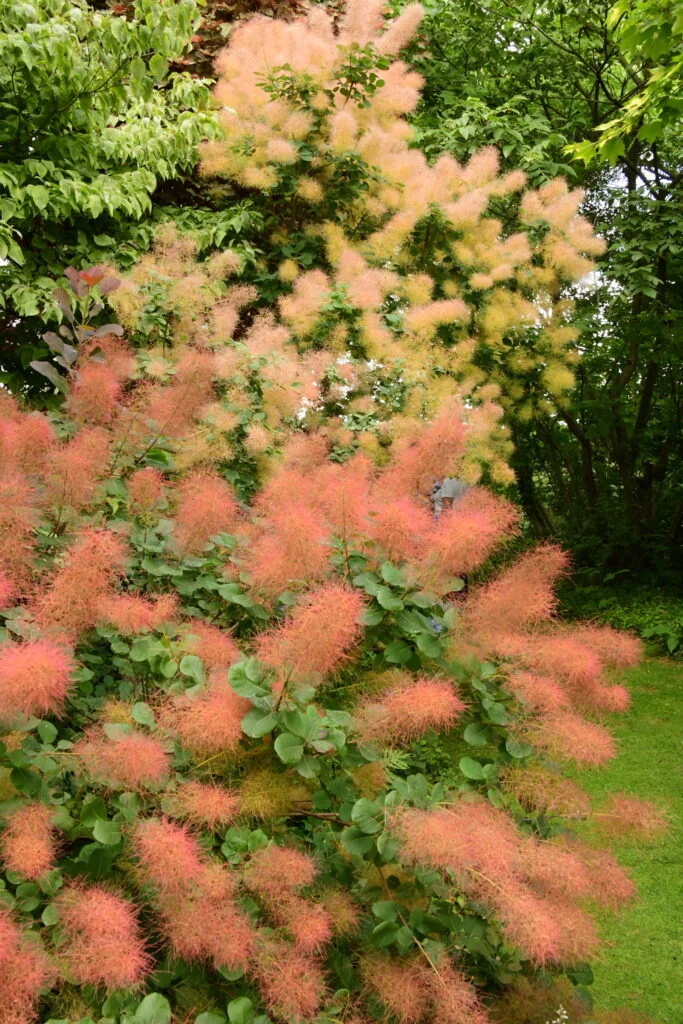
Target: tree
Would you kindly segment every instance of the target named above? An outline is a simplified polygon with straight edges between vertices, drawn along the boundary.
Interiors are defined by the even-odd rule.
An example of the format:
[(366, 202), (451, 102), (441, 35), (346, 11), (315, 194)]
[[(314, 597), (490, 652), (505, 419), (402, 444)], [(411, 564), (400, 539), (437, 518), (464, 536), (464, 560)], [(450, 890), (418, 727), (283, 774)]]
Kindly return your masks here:
[(585, 159), (598, 155), (614, 163), (616, 158), (625, 154), (633, 137), (652, 143), (664, 137), (670, 129), (675, 131), (681, 119), (680, 87), (683, 82), (683, 57), (681, 53), (681, 37), (683, 33), (683, 5), (677, 0), (669, 0), (665, 3), (642, 0), (636, 3), (620, 0), (610, 9), (607, 22), (623, 54), (634, 64), (640, 63), (642, 69), (638, 77), (631, 75), (631, 89), (616, 117), (599, 127), (601, 133), (598, 142), (592, 146), (587, 142), (575, 147), (575, 152)]
[[(571, 304), (559, 295), (564, 284), (584, 275), (593, 265), (586, 255), (603, 249), (586, 220), (575, 214), (580, 198), (558, 178), (539, 191), (525, 190), (521, 172), (498, 175), (498, 156), (489, 148), (463, 166), (445, 156), (432, 167), (409, 143), (409, 130), (402, 116), (416, 105), (418, 78), (390, 57), (408, 43), (421, 11), (413, 5), (375, 44), (372, 9), (361, 19), (354, 38), (334, 37), (324, 13), (313, 11), (306, 35), (289, 38), (300, 30), (275, 21), (267, 49), (251, 22), (236, 31), (218, 65), (220, 79), (214, 94), (221, 105), (222, 137), (203, 146), (200, 170), (211, 181), (223, 182), (250, 203), (263, 228), (251, 241), (261, 249), (255, 261), (234, 250), (231, 270), (242, 261), (241, 280), (253, 286), (248, 302), (256, 309), (278, 302), (282, 318), (305, 348), (333, 343), (356, 376), (366, 376), (368, 365), (396, 383), (391, 407), (413, 417), (455, 391), (473, 397), (483, 416), (500, 416), (500, 406), (522, 409), (527, 417), (572, 386), (575, 332), (570, 322)], [(165, 234), (156, 255), (139, 263), (112, 301), (129, 329), (162, 344), (178, 330), (186, 338), (221, 329), (206, 321), (212, 298), (211, 280), (220, 279), (220, 263), (194, 266), (190, 241), (183, 254)], [(483, 431), (487, 469), (493, 480), (508, 481), (506, 433), (500, 429)], [(516, 213), (519, 230), (513, 231), (494, 214), (503, 201)], [(374, 432), (377, 414), (358, 407), (357, 429)], [(354, 418), (339, 424), (346, 435)]]
[[(419, 141), (429, 154), (444, 147), (461, 158), (490, 142), (500, 147), (505, 166), (523, 166), (535, 184), (561, 172), (586, 189), (585, 209), (609, 243), (598, 272), (578, 293), (578, 321), (582, 329), (582, 359), (571, 404), (562, 403), (531, 422), (513, 424), (519, 493), (532, 525), (540, 535), (562, 535), (581, 561), (642, 569), (661, 562), (662, 553), (675, 566), (680, 549), (681, 349), (679, 285), (681, 269), (680, 150), (675, 97), (667, 108), (669, 115), (656, 128), (628, 129), (608, 147), (601, 126), (618, 122), (649, 89), (652, 54), (642, 50), (636, 29), (628, 34), (629, 19), (618, 22), (610, 4), (552, 3), (541, 5), (496, 0), (487, 4), (432, 4), (421, 44), (412, 59), (427, 80), (422, 104), (415, 118)], [(597, 140), (601, 153), (616, 161), (616, 168), (589, 161)], [(658, 38), (675, 39), (676, 23), (671, 21)], [(657, 6), (661, 23), (672, 14), (671, 7)], [(572, 157), (582, 152), (589, 160), (588, 168)]]
[(2, 354), (3, 382), (21, 386), (21, 375), (40, 344), (35, 316), (47, 321), (60, 314), (52, 293), (67, 264), (82, 266), (113, 259), (124, 265), (147, 247), (152, 233), (152, 197), (160, 183), (191, 171), (200, 141), (215, 130), (206, 81), (168, 70), (169, 62), (187, 48), (199, 12), (194, 0), (158, 3), (139, 0), (125, 16), (98, 10), (79, 0), (38, 0), (33, 4), (0, 3), (0, 87), (3, 95), (0, 134), (0, 289), (4, 308)]

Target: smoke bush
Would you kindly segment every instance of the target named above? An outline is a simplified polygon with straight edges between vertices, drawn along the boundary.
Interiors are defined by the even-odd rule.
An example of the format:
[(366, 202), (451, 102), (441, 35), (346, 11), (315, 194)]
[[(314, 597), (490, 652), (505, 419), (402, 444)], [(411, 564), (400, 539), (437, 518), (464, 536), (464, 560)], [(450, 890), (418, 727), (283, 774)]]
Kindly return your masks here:
[[(627, 702), (610, 673), (639, 656), (634, 640), (591, 625), (568, 626), (555, 619), (554, 584), (567, 570), (565, 555), (547, 545), (510, 561), (504, 547), (516, 532), (517, 512), (482, 482), (505, 480), (507, 445), (496, 400), (514, 401), (504, 339), (535, 323), (539, 358), (566, 351), (559, 285), (586, 269), (582, 254), (599, 248), (576, 212), (579, 199), (558, 182), (520, 201), (530, 232), (509, 238), (486, 212), (490, 199), (523, 188), (522, 176), (499, 177), (494, 153), (480, 154), (465, 168), (444, 157), (431, 167), (408, 143), (402, 116), (416, 102), (417, 75), (390, 59), (420, 20), (416, 4), (382, 34), (379, 3), (354, 1), (338, 36), (319, 7), (298, 23), (250, 21), (237, 29), (219, 64), (225, 138), (206, 148), (203, 167), (291, 206), (325, 253), (325, 268), (279, 267), (280, 302), (258, 311), (264, 293), (236, 276), (245, 268), (233, 252), (197, 264), (193, 246), (168, 228), (113, 298), (134, 331), (154, 281), (163, 281), (170, 335), (158, 349), (132, 347), (111, 326), (79, 349), (64, 406), (47, 415), (30, 413), (0, 395), (0, 699), (3, 832), (0, 847), (16, 918), (0, 916), (0, 1019), (30, 1020), (43, 996), (46, 1017), (64, 1018), (66, 991), (76, 989), (85, 1015), (132, 1017), (140, 988), (160, 979), (181, 1020), (189, 1007), (223, 1008), (226, 994), (285, 1024), (335, 1019), (486, 1024), (504, 987), (562, 971), (577, 978), (597, 943), (590, 902), (623, 903), (633, 895), (630, 881), (606, 851), (572, 836), (573, 822), (591, 818), (590, 800), (562, 771), (566, 760), (600, 765), (616, 752), (606, 719)], [(597, 811), (595, 838), (637, 817), (654, 833), (661, 819), (623, 794)], [(435, 478), (448, 474), (481, 482), (436, 521), (427, 498)], [(450, 769), (443, 779), (418, 769), (416, 740), (442, 732)], [(501, 372), (489, 390), (476, 361), (484, 350), (499, 352)], [(418, 265), (433, 229), (440, 239), (440, 264)], [(504, 567), (479, 572), (494, 552)], [(97, 291), (81, 273), (86, 303)], [(19, 988), (8, 980), (24, 964)]]

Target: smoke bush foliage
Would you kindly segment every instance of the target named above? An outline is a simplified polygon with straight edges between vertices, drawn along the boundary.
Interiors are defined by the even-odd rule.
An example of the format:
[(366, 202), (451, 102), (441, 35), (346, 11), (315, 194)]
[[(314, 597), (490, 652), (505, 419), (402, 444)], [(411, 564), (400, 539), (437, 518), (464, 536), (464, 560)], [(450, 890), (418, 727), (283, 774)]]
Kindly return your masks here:
[[(324, 428), (303, 430), (294, 412), (300, 391), (280, 426), (281, 448), (258, 466), (264, 479), (247, 502), (225, 478), (230, 452), (243, 449), (259, 414), (247, 408), (240, 366), (248, 360), (251, 393), (261, 401), (270, 364), (249, 350), (266, 328), (261, 320), (239, 344), (177, 344), (166, 350), (163, 371), (127, 345), (114, 326), (81, 346), (61, 413), (26, 413), (4, 396), (0, 421), (0, 579), (3, 605), (0, 653), (1, 766), (6, 951), (0, 964), (0, 1021), (31, 1021), (43, 1001), (55, 1017), (131, 1016), (145, 986), (183, 1021), (230, 1004), (263, 1021), (364, 1020), (483, 1022), (493, 1018), (500, 989), (556, 970), (583, 981), (597, 940), (588, 904), (618, 905), (633, 895), (630, 880), (601, 843), (606, 834), (641, 821), (656, 831), (658, 815), (623, 796), (598, 811), (594, 846), (572, 834), (571, 823), (592, 818), (588, 798), (562, 774), (562, 763), (601, 764), (615, 753), (604, 716), (627, 706), (628, 695), (609, 673), (638, 659), (638, 642), (606, 627), (555, 622), (553, 586), (567, 568), (564, 553), (546, 545), (528, 553), (455, 601), (463, 573), (471, 573), (514, 534), (515, 508), (478, 485), (437, 522), (423, 496), (436, 472), (458, 474), (480, 432), (455, 403), (395, 438), (377, 465), (361, 451), (341, 462), (329, 460), (332, 442)], [(411, 743), (437, 730), (454, 750), (460, 778), (451, 785), (411, 770)], [(209, 421), (215, 433), (199, 459), (187, 461)], [(82, 272), (81, 291), (96, 292), (102, 271)], [(280, 339), (303, 374), (309, 357)], [(18, 962), (24, 965), (20, 991), (12, 982)]]
[[(242, 279), (255, 289), (250, 301), (271, 307), (277, 299), (281, 316), (302, 346), (316, 351), (321, 345), (393, 368), (409, 385), (408, 405), (415, 411), (457, 387), (481, 401), (496, 400), (525, 417), (563, 401), (573, 382), (575, 331), (568, 320), (572, 309), (562, 290), (591, 270), (590, 257), (604, 248), (578, 210), (583, 195), (558, 178), (537, 191), (525, 188), (524, 172), (499, 173), (498, 155), (490, 148), (474, 156), (464, 167), (447, 154), (430, 164), (411, 144), (412, 131), (405, 119), (418, 102), (421, 77), (395, 56), (410, 40), (421, 18), (420, 4), (413, 4), (383, 32), (380, 3), (350, 3), (338, 34), (321, 8), (292, 23), (254, 18), (237, 27), (216, 66), (220, 77), (214, 93), (224, 136), (204, 144), (200, 171), (220, 189), (226, 181), (260, 213), (267, 233), (245, 257)], [(232, 333), (229, 318), (205, 316), (212, 303), (206, 286), (235, 268), (238, 252), (206, 262), (202, 274), (168, 259), (163, 240), (156, 257), (142, 261), (115, 298), (120, 317), (130, 328), (164, 342), (166, 325), (158, 307), (170, 302), (184, 336), (212, 331), (225, 339)], [(491, 453), (495, 478), (507, 480), (504, 451)]]
[[(629, 703), (611, 672), (638, 660), (638, 643), (608, 628), (563, 624), (554, 618), (554, 585), (567, 569), (563, 552), (544, 545), (462, 592), (462, 575), (476, 573), (515, 534), (515, 508), (477, 482), (483, 467), (505, 467), (498, 408), (489, 393), (467, 402), (433, 375), (441, 355), (462, 343), (438, 333), (470, 308), (446, 283), (406, 267), (420, 223), (391, 236), (404, 200), (387, 197), (371, 213), (361, 197), (338, 216), (376, 218), (383, 241), (372, 260), (344, 241), (349, 278), (295, 271), (292, 291), (268, 311), (255, 282), (237, 280), (242, 261), (230, 251), (197, 265), (191, 244), (168, 232), (119, 290), (101, 267), (70, 274), (74, 294), (58, 296), (72, 328), (49, 340), (67, 374), (63, 407), (50, 415), (27, 412), (0, 394), (0, 804), (5, 895), (0, 923), (0, 1022), (89, 1018), (220, 1023), (227, 1002), (230, 1021), (483, 1023), (496, 1018), (510, 988), (521, 998), (551, 972), (585, 984), (597, 941), (590, 904), (619, 905), (633, 896), (629, 879), (601, 842), (616, 828), (659, 828), (658, 814), (625, 795), (597, 810), (593, 844), (571, 830), (594, 815), (587, 796), (562, 773), (564, 763), (601, 764), (615, 753), (604, 719)], [(376, 4), (350, 4), (344, 35), (335, 41), (318, 12), (308, 26), (272, 26), (275, 38), (304, 39), (308, 71), (256, 76), (241, 94), (254, 108), (254, 125), (213, 155), (238, 160), (231, 173), (261, 172), (254, 188), (278, 190), (294, 163), (268, 118), (292, 118), (303, 94), (311, 108), (298, 124), (331, 119), (340, 134), (348, 113), (377, 135), (376, 160), (387, 154), (378, 104), (385, 87), (372, 70), (418, 19), (415, 9), (368, 50)], [(98, 297), (110, 292), (132, 328), (158, 304), (159, 346), (134, 349), (118, 325), (84, 328)], [(459, 775), (454, 785), (414, 770), (411, 745), (437, 731), (453, 752)], [(425, 496), (436, 476), (465, 474), (475, 484), (458, 505), (435, 521)], [(368, 313), (385, 336), (392, 312), (399, 326), (390, 343), (411, 367), (397, 380), (390, 351), (368, 351)], [(392, 64), (381, 72), (401, 94), (406, 72)], [(254, 29), (245, 26), (224, 58), (224, 71)], [(259, 157), (249, 149), (259, 121), (267, 126)], [(397, 135), (401, 166), (413, 167), (413, 155)], [(381, 174), (362, 165), (372, 195)], [(326, 53), (340, 62), (330, 86)], [(448, 163), (449, 188), (462, 171)]]

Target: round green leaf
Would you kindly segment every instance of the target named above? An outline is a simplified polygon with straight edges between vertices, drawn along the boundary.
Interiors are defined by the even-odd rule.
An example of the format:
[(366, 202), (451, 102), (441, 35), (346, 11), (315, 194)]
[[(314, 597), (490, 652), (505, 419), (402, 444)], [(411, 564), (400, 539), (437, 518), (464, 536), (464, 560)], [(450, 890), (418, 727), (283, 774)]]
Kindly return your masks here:
[(301, 739), (288, 732), (284, 732), (275, 739), (274, 748), (280, 760), (287, 764), (295, 764), (303, 757), (304, 748)]
[(426, 656), (432, 658), (439, 658), (443, 652), (442, 645), (436, 637), (427, 632), (419, 632), (415, 638), (418, 649)]
[(155, 725), (155, 718), (152, 710), (145, 702), (136, 702), (133, 706), (131, 712), (133, 718), (137, 723), (151, 727)]
[(248, 736), (254, 738), (259, 738), (271, 732), (277, 724), (278, 720), (277, 714), (265, 712), (257, 708), (254, 708), (243, 717), (241, 724), (242, 731)]
[(203, 683), (205, 679), (204, 665), (200, 658), (195, 655), (185, 655), (182, 659), (179, 666), (181, 674), (191, 679), (196, 683)]
[(168, 1000), (158, 993), (152, 993), (144, 998), (137, 1008), (133, 1020), (133, 1024), (170, 1024), (171, 1020), (171, 1008)]
[(402, 610), (404, 606), (403, 602), (390, 588), (383, 586), (378, 586), (376, 593), (376, 599), (382, 608), (389, 611), (397, 611)]
[(402, 571), (389, 562), (384, 562), (380, 568), (380, 574), (385, 581), (392, 586), (404, 588), (407, 585)]
[(353, 806), (351, 813), (351, 817), (353, 822), (363, 833), (371, 835), (381, 831), (384, 823), (384, 813), (381, 807), (372, 801), (366, 798), (360, 798)]
[(394, 942), (399, 931), (400, 925), (393, 921), (383, 921), (374, 928), (371, 934), (373, 944), (381, 948), (388, 946)]
[(55, 925), (59, 920), (60, 915), (57, 907), (53, 904), (48, 904), (44, 909), (41, 916), (42, 923), (47, 927)]
[(473, 722), (468, 725), (464, 731), (463, 736), (466, 742), (470, 745), (478, 746), (487, 744), (490, 740), (491, 736), (489, 729), (483, 722)]
[(531, 745), (525, 742), (521, 742), (509, 736), (505, 744), (507, 752), (509, 753), (511, 757), (518, 759), (522, 759), (529, 756), (534, 751)]
[(230, 1001), (227, 1008), (230, 1024), (251, 1024), (254, 1017), (254, 1010), (252, 1001), (246, 997), (240, 997)]
[(468, 757), (464, 757), (460, 760), (459, 765), (460, 771), (468, 778), (474, 780), (484, 780), (485, 778), (483, 767), (480, 762)]
[(364, 608), (359, 617), (359, 624), (370, 627), (377, 625), (383, 621), (385, 617), (384, 611), (380, 608), (370, 606)]
[(95, 823), (93, 829), (93, 836), (96, 841), (105, 845), (113, 846), (119, 843), (121, 839), (121, 835), (119, 823), (98, 819)]
[(346, 851), (352, 855), (364, 857), (375, 848), (375, 839), (371, 836), (365, 835), (354, 825), (343, 830), (340, 835), (340, 840), (343, 847)]
[(52, 744), (57, 737), (58, 733), (56, 727), (51, 722), (45, 721), (41, 721), (38, 723), (37, 730), (39, 735), (44, 744)]
[(403, 664), (409, 660), (413, 652), (411, 646), (403, 640), (392, 641), (385, 649), (384, 654), (385, 660), (391, 664)]

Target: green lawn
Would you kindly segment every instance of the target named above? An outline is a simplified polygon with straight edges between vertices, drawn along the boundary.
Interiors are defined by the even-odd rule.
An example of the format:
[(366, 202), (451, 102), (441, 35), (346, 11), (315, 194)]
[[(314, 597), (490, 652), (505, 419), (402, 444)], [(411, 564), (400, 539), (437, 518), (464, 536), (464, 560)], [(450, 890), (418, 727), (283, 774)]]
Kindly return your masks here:
[(605, 916), (601, 926), (605, 944), (601, 960), (595, 966), (594, 998), (597, 1010), (624, 1007), (645, 1014), (660, 1024), (679, 1024), (683, 1019), (683, 922), (682, 882), (683, 842), (683, 760), (680, 755), (683, 732), (683, 668), (680, 663), (651, 658), (626, 675), (634, 702), (628, 714), (620, 718), (614, 730), (620, 741), (619, 755), (605, 770), (582, 773), (579, 780), (592, 795), (598, 798), (618, 790), (656, 801), (670, 816), (671, 828), (664, 837), (650, 844), (621, 841), (614, 850), (633, 876), (639, 888), (639, 901), (622, 914)]

